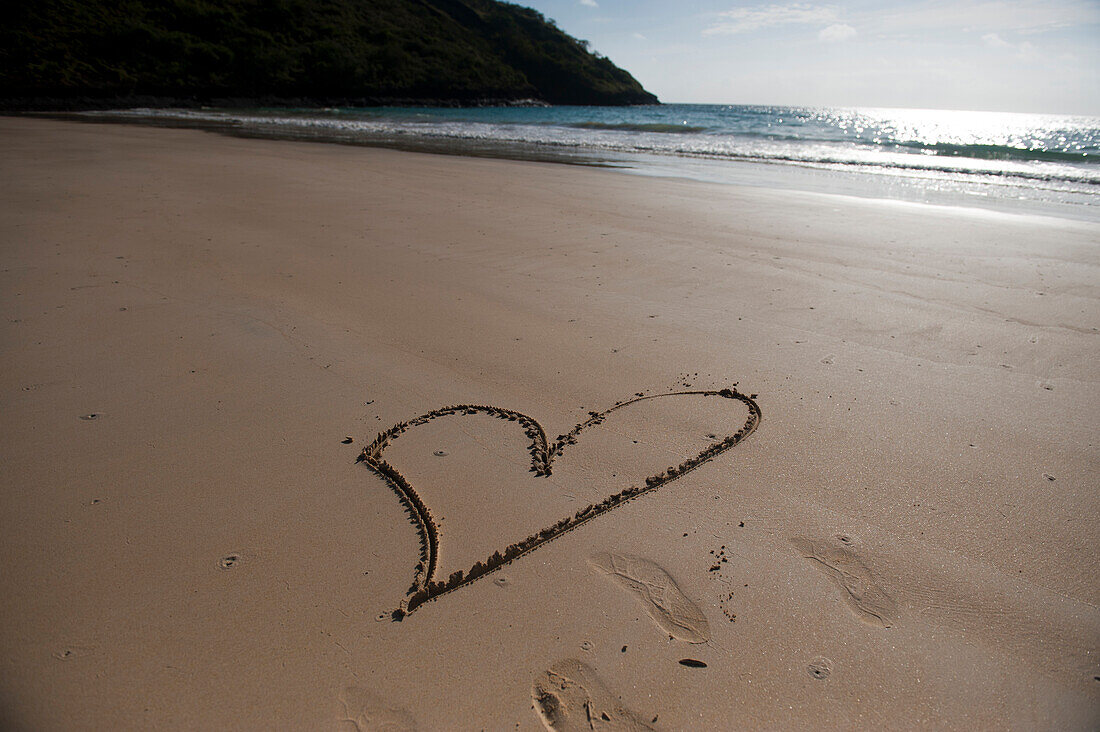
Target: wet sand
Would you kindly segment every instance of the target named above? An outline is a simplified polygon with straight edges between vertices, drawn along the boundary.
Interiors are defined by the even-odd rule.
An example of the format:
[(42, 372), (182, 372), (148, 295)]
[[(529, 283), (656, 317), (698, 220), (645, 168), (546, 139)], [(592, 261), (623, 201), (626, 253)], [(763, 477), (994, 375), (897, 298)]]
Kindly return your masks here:
[(1093, 729), (1100, 723), (1100, 454), (1095, 437), (1100, 409), (1100, 225), (1049, 218), (637, 177), (606, 170), (305, 143), (237, 139), (197, 131), (0, 118), (0, 421), (0, 659), (0, 726), (7, 728), (567, 729), (802, 728), (806, 727)]

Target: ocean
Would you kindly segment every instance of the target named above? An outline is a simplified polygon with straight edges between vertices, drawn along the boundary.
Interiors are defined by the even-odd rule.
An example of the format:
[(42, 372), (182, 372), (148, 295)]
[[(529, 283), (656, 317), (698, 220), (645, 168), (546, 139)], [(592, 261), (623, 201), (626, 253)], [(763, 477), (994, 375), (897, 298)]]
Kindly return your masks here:
[(666, 104), (657, 106), (621, 107), (355, 108), (318, 110), (142, 109), (82, 113), (92, 117), (214, 129), (250, 136), (322, 140), (436, 152), (543, 160), (614, 167), (630, 173), (951, 205), (966, 205), (1100, 221), (1100, 117), (904, 109), (855, 109), (739, 105)]

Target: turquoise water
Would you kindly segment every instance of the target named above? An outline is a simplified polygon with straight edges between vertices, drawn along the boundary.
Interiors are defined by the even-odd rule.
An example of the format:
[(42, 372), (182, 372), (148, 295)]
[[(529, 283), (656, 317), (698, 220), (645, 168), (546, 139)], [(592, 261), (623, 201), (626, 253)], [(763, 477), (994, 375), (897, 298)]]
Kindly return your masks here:
[(1100, 118), (1027, 114), (921, 110), (812, 108), (735, 105), (669, 105), (637, 107), (392, 108), (314, 110), (131, 110), (110, 115), (181, 124), (209, 125), (252, 134), (314, 138), (501, 156), (559, 158), (566, 161), (612, 165), (643, 174), (678, 176), (712, 181), (806, 189), (942, 203), (987, 204), (1002, 208), (1063, 213), (1086, 218), (1100, 218)]

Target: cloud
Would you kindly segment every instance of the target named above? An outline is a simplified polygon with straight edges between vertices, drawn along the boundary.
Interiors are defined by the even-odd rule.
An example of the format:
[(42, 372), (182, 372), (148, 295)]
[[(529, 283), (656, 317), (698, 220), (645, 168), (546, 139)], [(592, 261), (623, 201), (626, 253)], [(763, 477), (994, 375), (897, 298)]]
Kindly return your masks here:
[(1001, 31), (1020, 33), (1041, 33), (1071, 27), (1100, 23), (1100, 4), (1093, 0), (917, 0), (891, 9), (869, 14), (866, 19), (878, 30), (885, 32), (909, 32), (929, 30), (984, 32), (988, 35)]
[(640, 33), (636, 32), (632, 34), (632, 37), (638, 40), (642, 40), (643, 41), (648, 40), (646, 36)]
[(579, 4), (587, 7), (598, 8), (598, 4), (596, 0), (579, 0)]
[(1031, 61), (1041, 60), (1043, 57), (1037, 48), (1031, 43), (1026, 40), (1017, 47), (1017, 56), (1021, 59)]
[(1024, 41), (1017, 45), (1004, 40), (998, 33), (987, 33), (981, 37), (983, 44), (988, 47), (993, 49), (1015, 51), (1017, 57), (1023, 60), (1032, 61), (1041, 60), (1043, 56), (1035, 45), (1029, 41)]
[(737, 8), (719, 13), (715, 23), (703, 30), (703, 35), (732, 35), (749, 32), (763, 28), (782, 25), (801, 24), (826, 24), (836, 20), (836, 9), (832, 6), (817, 6), (806, 3), (795, 3), (784, 5), (774, 5)]
[(744, 34), (766, 28), (789, 25), (818, 25), (831, 40), (845, 40), (852, 37), (832, 38), (833, 32), (825, 33), (832, 26), (858, 27), (863, 37), (909, 35), (931, 32), (963, 32), (993, 35), (1008, 33), (1021, 35), (1036, 34), (1100, 23), (1100, 3), (1096, 0), (908, 0), (872, 9), (849, 8), (842, 19), (837, 5), (808, 2), (794, 2), (748, 5), (712, 14), (710, 25), (702, 31), (704, 36)]
[(840, 42), (849, 40), (856, 36), (857, 32), (851, 25), (840, 23), (828, 26), (820, 31), (818, 35), (819, 40), (826, 42)]

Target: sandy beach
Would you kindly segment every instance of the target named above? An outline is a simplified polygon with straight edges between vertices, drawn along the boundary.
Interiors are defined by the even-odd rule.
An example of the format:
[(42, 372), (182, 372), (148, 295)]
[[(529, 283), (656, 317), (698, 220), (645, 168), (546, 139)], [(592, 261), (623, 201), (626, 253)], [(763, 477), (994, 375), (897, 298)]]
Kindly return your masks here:
[[(338, 145), (241, 139), (195, 131), (3, 117), (0, 121), (0, 425), (0, 727), (7, 729), (1097, 729), (1100, 721), (1100, 225), (1061, 219), (634, 176), (596, 168), (422, 154)], [(501, 567), (490, 557), (545, 531), (544, 540)], [(462, 580), (444, 595), (430, 588), (459, 572)]]

